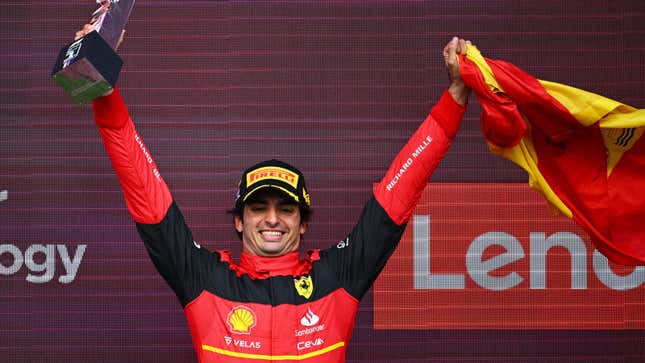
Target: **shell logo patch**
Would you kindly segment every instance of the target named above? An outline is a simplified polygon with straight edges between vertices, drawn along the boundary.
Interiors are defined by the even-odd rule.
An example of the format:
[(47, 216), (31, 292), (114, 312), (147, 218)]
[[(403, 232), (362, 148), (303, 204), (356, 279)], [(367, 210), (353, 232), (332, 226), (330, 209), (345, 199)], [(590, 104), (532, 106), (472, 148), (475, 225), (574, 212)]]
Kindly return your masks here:
[(294, 285), (298, 294), (306, 299), (309, 299), (313, 292), (313, 283), (312, 278), (308, 275), (304, 275), (294, 279)]
[(237, 306), (232, 309), (229, 313), (227, 317), (227, 323), (232, 333), (243, 334), (250, 334), (252, 328), (256, 326), (257, 320), (255, 312), (249, 308), (244, 306)]

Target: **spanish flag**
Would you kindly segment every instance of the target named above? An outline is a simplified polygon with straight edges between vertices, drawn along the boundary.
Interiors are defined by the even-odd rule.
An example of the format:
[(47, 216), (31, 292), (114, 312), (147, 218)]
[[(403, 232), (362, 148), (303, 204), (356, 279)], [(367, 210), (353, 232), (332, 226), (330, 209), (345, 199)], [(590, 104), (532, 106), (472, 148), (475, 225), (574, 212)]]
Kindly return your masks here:
[(645, 136), (645, 109), (637, 109), (602, 96), (561, 84), (536, 79), (509, 62), (484, 58), (475, 47), (469, 46), (466, 56), (460, 55), (460, 67), (463, 80), (477, 95), (482, 105), (482, 129), (491, 151), (514, 162), (527, 171), (530, 185), (542, 194), (554, 209), (571, 218), (587, 232), (598, 250), (613, 262), (624, 265), (645, 265)]

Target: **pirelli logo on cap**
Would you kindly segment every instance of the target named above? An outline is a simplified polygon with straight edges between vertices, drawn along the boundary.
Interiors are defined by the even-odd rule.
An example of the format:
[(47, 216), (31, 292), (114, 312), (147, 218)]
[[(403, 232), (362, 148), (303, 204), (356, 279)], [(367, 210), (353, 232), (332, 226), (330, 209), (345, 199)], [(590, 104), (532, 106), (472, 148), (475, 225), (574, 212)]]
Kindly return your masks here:
[(248, 188), (255, 183), (264, 180), (271, 179), (275, 180), (279, 180), (293, 186), (293, 188), (297, 188), (298, 182), (298, 175), (287, 169), (279, 167), (271, 166), (263, 167), (246, 174), (246, 183)]

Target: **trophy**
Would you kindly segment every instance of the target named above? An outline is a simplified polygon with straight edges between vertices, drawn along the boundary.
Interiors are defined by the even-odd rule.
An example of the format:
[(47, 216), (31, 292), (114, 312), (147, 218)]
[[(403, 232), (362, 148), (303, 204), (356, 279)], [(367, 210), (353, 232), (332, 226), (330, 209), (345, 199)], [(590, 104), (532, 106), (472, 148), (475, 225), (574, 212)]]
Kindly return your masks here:
[(123, 63), (122, 59), (116, 54), (115, 49), (133, 7), (135, 0), (95, 0), (100, 6), (92, 15), (90, 22), (94, 30), (83, 37), (62, 48), (60, 52), (52, 73), (53, 78), (62, 86), (65, 91), (77, 104), (82, 105), (100, 96), (113, 89)]

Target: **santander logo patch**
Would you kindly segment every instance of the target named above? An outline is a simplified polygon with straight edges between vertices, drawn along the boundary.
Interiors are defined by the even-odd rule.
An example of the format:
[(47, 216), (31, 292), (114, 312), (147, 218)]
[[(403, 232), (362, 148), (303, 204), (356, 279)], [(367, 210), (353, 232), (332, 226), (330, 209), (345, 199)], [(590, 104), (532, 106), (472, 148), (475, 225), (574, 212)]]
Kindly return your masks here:
[(301, 325), (308, 327), (310, 327), (316, 325), (320, 320), (319, 316), (318, 316), (309, 308), (306, 314), (302, 317), (300, 321)]

